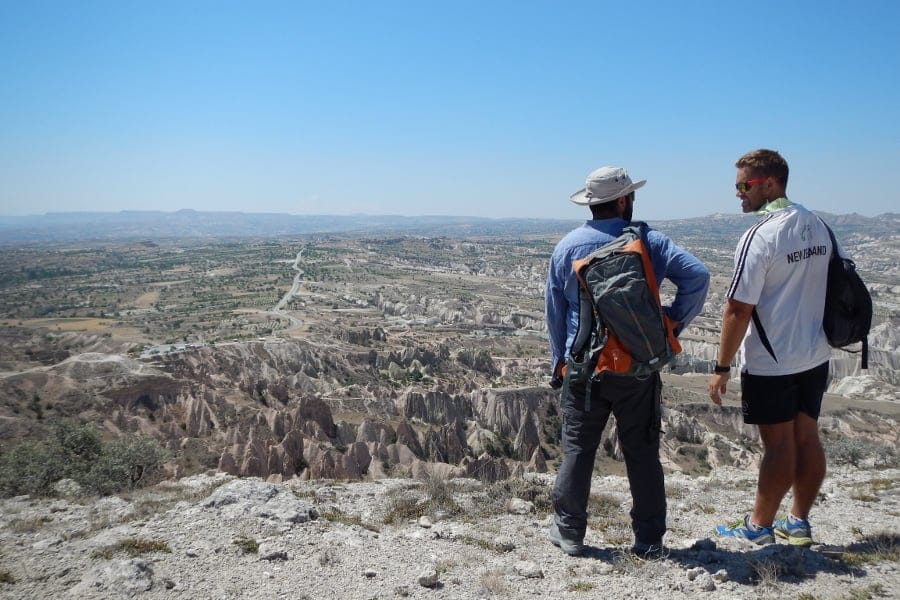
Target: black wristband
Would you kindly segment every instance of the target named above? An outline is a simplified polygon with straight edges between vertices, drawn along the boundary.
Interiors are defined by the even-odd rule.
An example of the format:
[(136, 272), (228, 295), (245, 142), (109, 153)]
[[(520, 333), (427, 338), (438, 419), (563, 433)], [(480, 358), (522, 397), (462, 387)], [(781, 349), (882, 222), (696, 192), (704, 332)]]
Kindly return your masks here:
[(731, 367), (728, 365), (722, 365), (716, 364), (714, 367), (714, 372), (717, 373), (730, 373)]

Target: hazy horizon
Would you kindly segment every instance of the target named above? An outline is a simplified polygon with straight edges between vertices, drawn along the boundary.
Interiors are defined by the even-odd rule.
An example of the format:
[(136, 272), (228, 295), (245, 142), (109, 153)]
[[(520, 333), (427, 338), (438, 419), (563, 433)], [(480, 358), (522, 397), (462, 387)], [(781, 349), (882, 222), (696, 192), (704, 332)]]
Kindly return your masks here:
[[(62, 210), (40, 213), (29, 213), (17, 215), (0, 213), (0, 218), (28, 218), (73, 215), (110, 215), (135, 213), (162, 214), (192, 213), (205, 214), (254, 215), (283, 215), (293, 217), (324, 217), (341, 218), (368, 217), (416, 219), (467, 219), (512, 220), (518, 219), (533, 220), (586, 220), (591, 218), (587, 208), (582, 207), (583, 216), (557, 216), (535, 217), (509, 216), (483, 216), (471, 214), (409, 214), (364, 212), (348, 213), (298, 213), (279, 211), (247, 210), (226, 210), (185, 208), (168, 210), (155, 209), (89, 210)], [(634, 220), (659, 220), (697, 219), (713, 216), (750, 216), (749, 213), (718, 211), (687, 217), (676, 217), (664, 219), (634, 214)], [(867, 218), (876, 218), (882, 216), (900, 214), (900, 211), (888, 211), (877, 214), (867, 214), (856, 211), (840, 212), (821, 211), (812, 206), (811, 210), (842, 216), (857, 215)]]

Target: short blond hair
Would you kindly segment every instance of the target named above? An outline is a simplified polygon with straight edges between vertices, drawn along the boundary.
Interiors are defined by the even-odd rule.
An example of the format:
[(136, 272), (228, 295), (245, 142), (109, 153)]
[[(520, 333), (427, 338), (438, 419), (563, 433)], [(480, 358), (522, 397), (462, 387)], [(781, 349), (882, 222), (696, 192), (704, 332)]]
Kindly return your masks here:
[(784, 187), (786, 187), (789, 173), (789, 169), (786, 161), (777, 151), (766, 149), (758, 149), (749, 152), (740, 157), (735, 163), (735, 167), (739, 169), (748, 169), (750, 177), (774, 177)]

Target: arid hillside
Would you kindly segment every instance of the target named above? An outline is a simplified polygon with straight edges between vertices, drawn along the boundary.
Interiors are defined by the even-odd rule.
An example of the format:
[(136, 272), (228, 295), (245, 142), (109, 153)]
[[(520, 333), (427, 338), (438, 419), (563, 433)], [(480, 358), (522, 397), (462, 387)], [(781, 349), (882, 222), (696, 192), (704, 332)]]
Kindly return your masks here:
[[(167, 544), (196, 555), (243, 560), (228, 544), (175, 543), (167, 524), (185, 511), (197, 511), (197, 522), (233, 501), (209, 500), (214, 488), (247, 480), (252, 514), (269, 511), (261, 497), (309, 498), (309, 503), (284, 509), (306, 515), (305, 520), (236, 521), (216, 535), (221, 539), (245, 535), (275, 544), (274, 562), (253, 563), (276, 579), (282, 567), (280, 555), (313, 557), (333, 580), (328, 595), (349, 583), (336, 565), (347, 548), (377, 547), (383, 562), (393, 560), (390, 539), (426, 542), (436, 558), (411, 562), (436, 568), (443, 588), (427, 587), (428, 592), (463, 597), (526, 593), (579, 593), (558, 581), (549, 588), (508, 585), (522, 575), (506, 555), (499, 563), (480, 555), (456, 560), (452, 539), (501, 556), (499, 536), (476, 533), (511, 529), (519, 563), (535, 553), (549, 553), (552, 565), (586, 578), (585, 590), (612, 574), (630, 575), (629, 566), (613, 559), (625, 535), (593, 524), (603, 566), (570, 566), (545, 548), (546, 496), (558, 458), (559, 412), (557, 394), (549, 386), (542, 299), (546, 262), (558, 234), (503, 235), (489, 231), (477, 236), (308, 235), (295, 239), (112, 239), (10, 247), (0, 262), (0, 459), (23, 441), (41, 442), (58, 422), (95, 423), (105, 440), (147, 435), (167, 450), (162, 486), (134, 497), (97, 499), (62, 486), (59, 502), (20, 497), (5, 504), (7, 546), (24, 544), (23, 532), (39, 532), (40, 544), (19, 558), (4, 549), (0, 565), (15, 582), (0, 590), (24, 598), (28, 591), (106, 593), (108, 583), (85, 583), (85, 573), (115, 568), (149, 570), (147, 590), (182, 589), (188, 575), (159, 576), (157, 556), (122, 565), (114, 542), (70, 543), (72, 537), (131, 539), (133, 523), (159, 529)], [(737, 598), (757, 589), (765, 574), (728, 567), (724, 581), (707, 565), (740, 560), (737, 553), (706, 562), (693, 552), (721, 552), (702, 540), (705, 530), (747, 503), (760, 452), (756, 429), (743, 424), (734, 388), (721, 408), (709, 403), (704, 386), (715, 355), (722, 298), (739, 220), (729, 217), (704, 223), (689, 220), (661, 226), (710, 265), (714, 278), (705, 311), (682, 336), (683, 353), (664, 372), (663, 455), (677, 517), (690, 523), (673, 531), (672, 544), (686, 553), (678, 563), (699, 578), (698, 566)], [(871, 288), (876, 308), (869, 371), (860, 371), (858, 355), (835, 350), (821, 428), (833, 463), (865, 470), (859, 477), (847, 471), (831, 485), (842, 510), (866, 512), (871, 523), (858, 531), (835, 520), (824, 539), (830, 549), (775, 558), (803, 563), (775, 577), (862, 576), (855, 566), (827, 562), (878, 540), (896, 565), (897, 508), (882, 501), (897, 488), (900, 395), (896, 264), (865, 252), (880, 234), (851, 221), (836, 224)], [(628, 512), (614, 422), (605, 435), (596, 467), (600, 488), (614, 495), (606, 510)], [(43, 560), (93, 551), (79, 563), (79, 574), (49, 574)], [(474, 588), (459, 567), (474, 561), (485, 565), (487, 580)], [(53, 510), (66, 514), (60, 519), (100, 519), (87, 530), (58, 529)], [(385, 577), (384, 568), (352, 562), (356, 575), (374, 585)], [(429, 481), (453, 497), (451, 515), (429, 495)], [(378, 512), (394, 501), (412, 504), (393, 521)], [(241, 598), (237, 587), (196, 586), (207, 593)], [(897, 246), (896, 222), (879, 242), (884, 249)], [(386, 597), (385, 586), (367, 596), (363, 585), (348, 598)], [(515, 499), (534, 505), (520, 514), (506, 505)], [(695, 584), (680, 582), (657, 589), (687, 592)], [(393, 588), (417, 596), (422, 591), (399, 580)], [(96, 517), (114, 503), (125, 512)], [(404, 522), (426, 516), (436, 527)], [(418, 500), (395, 500), (406, 489)], [(621, 590), (639, 595), (639, 582)], [(896, 580), (876, 579), (887, 590)], [(295, 544), (311, 546), (299, 555)]]

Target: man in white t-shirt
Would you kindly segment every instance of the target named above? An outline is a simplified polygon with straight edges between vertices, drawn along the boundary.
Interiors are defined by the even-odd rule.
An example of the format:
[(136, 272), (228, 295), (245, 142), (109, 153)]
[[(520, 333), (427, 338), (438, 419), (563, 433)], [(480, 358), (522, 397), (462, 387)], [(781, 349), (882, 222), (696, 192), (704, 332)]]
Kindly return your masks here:
[[(741, 378), (742, 406), (745, 423), (758, 425), (764, 449), (753, 512), (737, 522), (715, 528), (719, 536), (743, 538), (759, 544), (773, 543), (776, 536), (801, 547), (813, 544), (808, 515), (825, 475), (825, 457), (816, 425), (827, 383), (830, 349), (822, 325), (827, 273), (832, 243), (825, 224), (810, 211), (786, 198), (788, 165), (776, 151), (761, 149), (747, 153), (736, 162), (736, 186), (743, 212), (754, 212), (762, 218), (742, 235), (735, 254), (735, 269), (726, 297), (717, 362), (708, 386), (711, 400), (719, 405), (729, 379), (732, 361), (737, 357)], [(789, 489), (794, 490), (790, 513), (776, 520), (780, 504)]]

